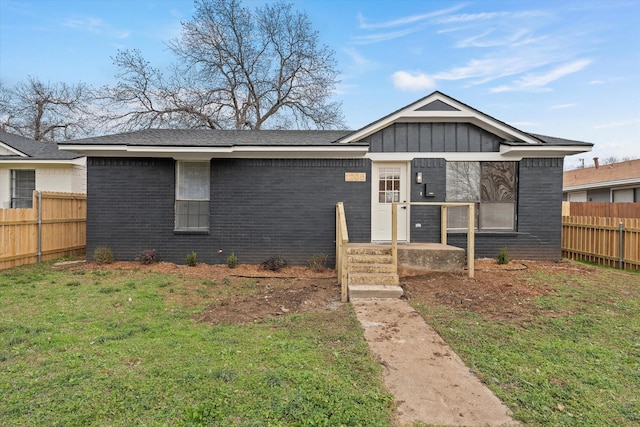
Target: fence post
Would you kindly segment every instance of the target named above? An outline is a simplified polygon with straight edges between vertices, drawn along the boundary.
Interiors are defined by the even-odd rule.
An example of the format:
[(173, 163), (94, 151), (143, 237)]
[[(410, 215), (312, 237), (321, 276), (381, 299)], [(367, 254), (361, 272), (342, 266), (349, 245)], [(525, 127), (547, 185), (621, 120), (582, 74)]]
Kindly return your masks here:
[(623, 222), (619, 222), (619, 269), (623, 270), (623, 259), (624, 261), (623, 252)]
[(40, 265), (42, 261), (42, 192), (38, 190), (38, 234), (37, 261)]

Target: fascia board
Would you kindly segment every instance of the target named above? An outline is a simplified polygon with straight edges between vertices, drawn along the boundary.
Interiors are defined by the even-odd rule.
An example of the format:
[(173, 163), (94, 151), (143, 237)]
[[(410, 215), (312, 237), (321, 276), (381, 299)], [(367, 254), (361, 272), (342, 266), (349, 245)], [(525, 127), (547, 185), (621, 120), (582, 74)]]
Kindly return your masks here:
[(404, 152), (400, 153), (368, 153), (365, 157), (377, 162), (392, 161), (398, 162), (401, 161), (411, 161), (415, 159), (421, 159), (430, 158), (443, 159), (447, 161), (517, 161), (522, 160), (522, 157), (511, 157), (506, 159), (497, 152), (416, 152)]
[(167, 146), (135, 146), (119, 145), (97, 146), (65, 145), (64, 150), (69, 151), (80, 152), (86, 155), (104, 157), (110, 156), (117, 157), (129, 157), (133, 155), (139, 155), (180, 159), (178, 160), (197, 159), (226, 158), (362, 158), (368, 151), (368, 146), (352, 146), (346, 147), (342, 145), (328, 146), (240, 146), (214, 147), (189, 147)]
[(526, 146), (520, 145), (516, 146), (502, 145), (500, 147), (500, 155), (507, 157), (513, 157), (517, 156), (522, 157), (561, 157), (588, 152), (592, 150), (592, 146), (573, 146), (569, 145), (557, 146), (540, 143), (532, 146)]
[(5, 165), (77, 165), (82, 164), (77, 162), (78, 159), (51, 160), (45, 160), (43, 159), (35, 160), (28, 158), (19, 158), (15, 159), (6, 159), (0, 160), (0, 164)]

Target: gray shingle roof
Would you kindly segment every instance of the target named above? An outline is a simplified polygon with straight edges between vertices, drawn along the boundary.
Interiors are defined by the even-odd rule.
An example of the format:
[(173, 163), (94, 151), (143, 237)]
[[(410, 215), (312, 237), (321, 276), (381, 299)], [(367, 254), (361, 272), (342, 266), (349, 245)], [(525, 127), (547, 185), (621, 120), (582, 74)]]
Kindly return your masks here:
[(84, 157), (80, 154), (61, 151), (56, 143), (47, 143), (38, 141), (28, 138), (6, 132), (0, 130), (0, 143), (10, 147), (24, 154), (29, 157), (16, 156), (14, 155), (0, 155), (0, 160), (16, 160), (23, 161), (28, 159), (33, 160), (69, 160)]
[(531, 133), (528, 134), (542, 141), (547, 144), (552, 145), (558, 146), (569, 145), (578, 145), (593, 146), (594, 144), (592, 143), (567, 139), (550, 136), (543, 135)]
[(257, 131), (245, 130), (178, 129), (177, 129), (149, 129), (132, 132), (95, 137), (63, 142), (59, 145), (71, 144), (76, 145), (111, 145), (205, 147), (258, 146), (336, 146), (335, 141), (352, 132), (353, 131), (313, 130), (306, 131), (296, 130), (261, 130)]

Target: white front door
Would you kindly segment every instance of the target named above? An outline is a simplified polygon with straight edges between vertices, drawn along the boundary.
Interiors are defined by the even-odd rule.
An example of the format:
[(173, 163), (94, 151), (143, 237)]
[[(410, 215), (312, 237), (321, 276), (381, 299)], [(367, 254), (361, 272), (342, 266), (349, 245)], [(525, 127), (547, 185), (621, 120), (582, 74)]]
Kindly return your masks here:
[[(371, 237), (372, 241), (391, 241), (391, 208), (393, 202), (404, 202), (409, 200), (408, 196), (407, 173), (408, 168), (406, 163), (373, 163), (372, 170), (372, 202)], [(399, 241), (407, 241), (408, 207), (398, 206), (398, 232), (397, 236)]]

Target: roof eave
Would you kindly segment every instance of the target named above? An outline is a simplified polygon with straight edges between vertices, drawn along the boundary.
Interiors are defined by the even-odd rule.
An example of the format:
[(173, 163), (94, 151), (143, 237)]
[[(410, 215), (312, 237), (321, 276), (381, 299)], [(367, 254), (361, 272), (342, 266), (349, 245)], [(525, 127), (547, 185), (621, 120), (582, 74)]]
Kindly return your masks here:
[(500, 144), (500, 154), (505, 157), (561, 157), (588, 152), (592, 150), (592, 146), (584, 145), (554, 145), (544, 144), (528, 145), (524, 144), (520, 145), (516, 145)]
[(69, 159), (36, 159), (27, 157), (23, 157), (14, 159), (0, 159), (0, 164), (9, 164), (14, 165), (18, 164), (39, 165), (81, 165), (86, 162), (86, 158), (81, 156), (75, 158)]
[(66, 151), (80, 152), (87, 156), (94, 157), (156, 157), (180, 159), (245, 158), (355, 158), (364, 157), (368, 151), (368, 145), (359, 144), (351, 146), (324, 145), (320, 146), (251, 146), (247, 145), (237, 146), (197, 147), (173, 146), (143, 146), (121, 145), (65, 145), (62, 149)]

